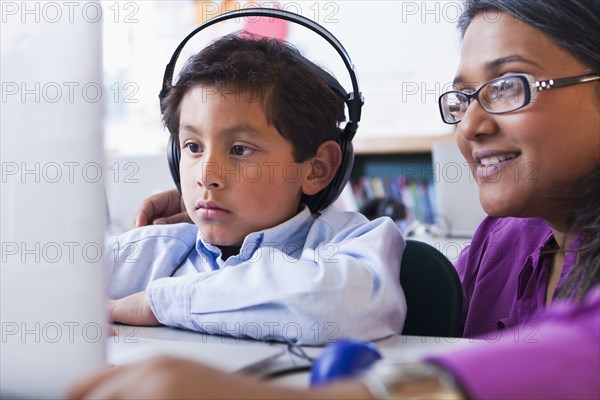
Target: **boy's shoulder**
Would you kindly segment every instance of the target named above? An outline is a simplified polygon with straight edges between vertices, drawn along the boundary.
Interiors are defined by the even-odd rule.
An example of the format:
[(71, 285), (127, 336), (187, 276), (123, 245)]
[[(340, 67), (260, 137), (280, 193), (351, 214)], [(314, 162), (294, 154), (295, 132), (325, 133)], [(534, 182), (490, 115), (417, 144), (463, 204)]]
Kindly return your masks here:
[(340, 226), (349, 226), (362, 225), (370, 221), (362, 214), (357, 212), (351, 211), (344, 211), (337, 209), (333, 207), (329, 207), (324, 210), (322, 214), (316, 217), (315, 222), (321, 221)]
[(338, 237), (357, 236), (376, 230), (384, 232), (395, 231), (399, 231), (396, 225), (390, 217), (382, 217), (372, 220), (370, 220), (360, 213), (352, 211), (341, 211), (333, 207), (329, 207), (319, 216), (315, 220), (313, 224), (313, 228), (319, 226), (326, 226), (328, 231)]
[(196, 242), (198, 229), (196, 225), (188, 223), (177, 223), (179, 224), (150, 225), (136, 228), (121, 234), (114, 239), (122, 243), (138, 243), (143, 242), (149, 245), (153, 243), (166, 242), (180, 243), (186, 246), (191, 246)]

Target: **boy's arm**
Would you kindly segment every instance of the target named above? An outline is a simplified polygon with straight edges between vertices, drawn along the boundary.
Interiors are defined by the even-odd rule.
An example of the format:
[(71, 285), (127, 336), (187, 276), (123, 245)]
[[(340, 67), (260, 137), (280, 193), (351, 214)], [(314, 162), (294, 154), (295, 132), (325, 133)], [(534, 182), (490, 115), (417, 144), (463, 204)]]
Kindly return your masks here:
[(161, 325), (160, 323), (156, 318), (149, 305), (147, 296), (145, 291), (144, 291), (116, 300), (109, 300), (109, 314), (112, 322), (122, 323), (130, 325), (147, 326), (156, 326)]
[(198, 228), (190, 224), (177, 224), (175, 225), (155, 225), (129, 231), (107, 241), (105, 252), (105, 259), (108, 271), (108, 296), (112, 299), (120, 299), (144, 291), (152, 280), (170, 276), (177, 267), (194, 247)]
[(199, 331), (260, 339), (297, 339), (305, 343), (321, 343), (347, 336), (368, 339), (376, 339), (400, 333), (406, 313), (404, 297), (399, 284), (399, 270), (404, 241), (396, 225), (388, 218), (368, 222), (360, 215), (348, 214), (341, 222), (339, 215), (333, 221), (322, 216), (312, 227), (299, 256), (292, 257), (273, 244), (264, 243), (247, 262), (212, 272), (155, 280), (148, 285), (147, 292), (152, 309), (160, 323)]

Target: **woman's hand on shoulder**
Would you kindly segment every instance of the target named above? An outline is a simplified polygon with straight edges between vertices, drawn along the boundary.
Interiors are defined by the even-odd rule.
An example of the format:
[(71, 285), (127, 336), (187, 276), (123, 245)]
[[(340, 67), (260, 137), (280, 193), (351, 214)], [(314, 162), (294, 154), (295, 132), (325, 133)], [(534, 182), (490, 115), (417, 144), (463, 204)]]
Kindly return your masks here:
[(134, 228), (154, 224), (170, 224), (184, 222), (192, 222), (185, 209), (181, 195), (177, 189), (167, 191), (156, 194), (146, 199), (142, 204), (135, 215), (134, 224)]

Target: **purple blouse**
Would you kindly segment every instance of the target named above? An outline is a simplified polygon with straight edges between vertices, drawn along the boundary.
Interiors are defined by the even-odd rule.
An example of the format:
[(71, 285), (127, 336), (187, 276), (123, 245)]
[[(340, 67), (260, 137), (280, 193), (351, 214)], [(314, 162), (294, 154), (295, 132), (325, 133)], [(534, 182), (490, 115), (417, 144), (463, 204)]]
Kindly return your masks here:
[[(452, 371), (470, 396), (477, 399), (542, 398), (600, 398), (600, 286), (595, 286), (581, 302), (558, 300), (546, 308), (545, 298), (552, 257), (547, 250), (554, 239), (547, 223), (540, 219), (495, 218), (487, 217), (476, 231), (471, 246), (462, 253), (456, 266), (463, 285), (464, 301), (463, 316), (464, 336), (483, 338), (483, 342), (473, 348), (431, 359)], [(576, 260), (576, 253), (567, 253), (558, 288), (563, 285)]]
[[(554, 242), (552, 231), (546, 222), (541, 219), (496, 218), (486, 217), (477, 230), (470, 247), (463, 251), (456, 265), (463, 287), (463, 337), (475, 337), (529, 321), (537, 312), (546, 308), (546, 291), (552, 260), (552, 250), (548, 250), (548, 245)], [(563, 285), (567, 275), (572, 269), (576, 259), (576, 253), (568, 252), (557, 289)]]

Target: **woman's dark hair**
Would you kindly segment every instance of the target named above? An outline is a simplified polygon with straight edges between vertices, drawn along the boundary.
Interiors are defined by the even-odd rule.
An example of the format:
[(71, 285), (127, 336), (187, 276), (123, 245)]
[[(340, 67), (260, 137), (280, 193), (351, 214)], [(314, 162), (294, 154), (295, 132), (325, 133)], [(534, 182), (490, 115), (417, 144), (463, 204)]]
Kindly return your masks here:
[[(600, 1), (596, 0), (465, 0), (463, 12), (458, 23), (458, 27), (463, 37), (467, 29), (476, 15), (481, 14), (492, 22), (497, 18), (496, 12), (504, 12), (532, 26), (550, 37), (560, 46), (589, 67), (594, 72), (600, 72)], [(600, 211), (600, 166), (596, 165), (563, 199), (574, 205), (569, 225), (569, 231), (576, 233), (579, 241), (577, 261), (566, 282), (557, 292), (557, 297), (581, 299), (594, 286), (600, 283)]]
[(511, 15), (523, 22), (528, 24), (554, 39), (556, 43), (588, 66), (595, 72), (600, 72), (600, 1), (596, 0), (465, 0), (463, 12), (458, 23), (458, 27), (463, 37), (474, 16), (481, 13), (492, 22), (497, 18), (496, 12), (500, 11)]
[(302, 59), (298, 50), (288, 44), (272, 38), (258, 37), (243, 32), (227, 35), (217, 40), (189, 59), (181, 70), (177, 81), (163, 101), (163, 121), (171, 133), (178, 139), (179, 129), (180, 108), (184, 96), (192, 89), (201, 85), (214, 86), (219, 93), (233, 93), (247, 100), (260, 102), (266, 115), (268, 123), (274, 126), (286, 140), (293, 144), (295, 161), (302, 162), (315, 155), (318, 146), (327, 140), (338, 140), (340, 122), (345, 121), (344, 102), (340, 94), (334, 92), (320, 75)]
[(594, 286), (600, 283), (600, 166), (596, 166), (594, 170), (585, 177), (580, 183), (577, 196), (573, 196), (576, 203), (570, 222), (570, 230), (577, 233), (579, 241), (577, 249), (578, 259), (566, 282), (557, 293), (557, 298), (571, 298), (581, 299)]

